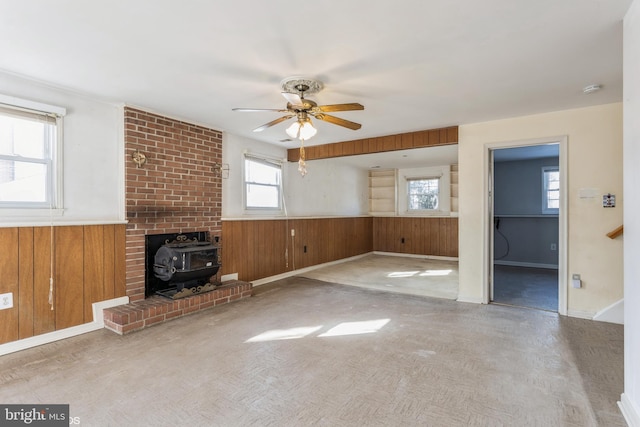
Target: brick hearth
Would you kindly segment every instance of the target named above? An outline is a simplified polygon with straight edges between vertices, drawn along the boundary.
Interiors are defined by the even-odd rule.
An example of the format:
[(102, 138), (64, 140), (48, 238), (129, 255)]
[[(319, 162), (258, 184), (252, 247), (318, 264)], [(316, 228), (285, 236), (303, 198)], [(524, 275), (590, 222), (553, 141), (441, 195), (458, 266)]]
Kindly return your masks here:
[(252, 293), (252, 283), (233, 280), (224, 283), (213, 291), (185, 298), (174, 300), (159, 296), (153, 296), (146, 299), (115, 307), (104, 309), (104, 323), (106, 328), (121, 335), (140, 330), (155, 324), (213, 307), (219, 305), (250, 297)]

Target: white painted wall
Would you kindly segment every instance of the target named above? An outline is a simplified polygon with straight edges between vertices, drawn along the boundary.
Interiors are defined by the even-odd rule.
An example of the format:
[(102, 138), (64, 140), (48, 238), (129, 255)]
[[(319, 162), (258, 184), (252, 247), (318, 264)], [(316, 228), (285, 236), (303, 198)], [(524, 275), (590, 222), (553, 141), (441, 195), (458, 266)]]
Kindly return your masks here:
[(368, 214), (368, 171), (336, 161), (336, 159), (324, 159), (319, 160), (306, 161), (308, 173), (304, 178), (298, 173), (298, 163), (287, 163), (288, 177), (285, 193), (290, 216), (355, 216)]
[[(223, 162), (229, 164), (230, 171), (229, 178), (223, 180), (223, 198), (222, 219), (262, 217), (274, 217), (273, 213), (245, 213), (243, 207), (243, 164), (245, 151), (283, 160), (283, 183), (286, 208), (289, 217), (329, 216), (343, 216), (366, 215), (368, 210), (368, 176), (366, 171), (333, 159), (307, 161), (308, 174), (302, 178), (297, 169), (299, 164), (286, 161), (287, 151), (285, 147), (280, 147), (226, 133), (223, 136)], [(283, 211), (280, 215), (285, 216)]]
[(624, 314), (625, 332), (624, 343), (625, 347), (624, 392), (621, 399), (623, 411), (630, 426), (640, 426), (640, 309), (640, 236), (640, 89), (640, 20), (640, 0), (634, 0), (624, 20), (624, 173), (625, 197), (624, 216), (624, 287), (625, 310)]
[[(53, 222), (60, 224), (80, 224), (121, 222), (125, 220), (124, 201), (124, 171), (122, 106), (106, 102), (9, 74), (0, 73), (0, 93), (10, 96), (67, 108), (67, 113), (64, 119), (64, 139), (63, 168), (64, 172), (63, 193), (64, 211), (62, 215), (53, 217)], [(0, 226), (18, 226), (49, 225), (52, 219), (47, 216), (14, 216), (5, 214), (0, 215)]]
[[(606, 237), (606, 233), (622, 224), (623, 205), (622, 188), (622, 103), (597, 106), (460, 126), (459, 131), (459, 232), (460, 300), (483, 301), (483, 268), (486, 252), (485, 239), (483, 175), (487, 172), (485, 145), (508, 141), (518, 141), (564, 135), (568, 137), (568, 165), (567, 169), (568, 199), (568, 274), (581, 273), (584, 285), (582, 289), (568, 288), (568, 311), (570, 315), (589, 317), (623, 297), (623, 245), (621, 239), (613, 240)], [(613, 193), (617, 195), (617, 207), (612, 209), (601, 208), (602, 198), (582, 199), (577, 196), (581, 188), (596, 188), (599, 194)]]

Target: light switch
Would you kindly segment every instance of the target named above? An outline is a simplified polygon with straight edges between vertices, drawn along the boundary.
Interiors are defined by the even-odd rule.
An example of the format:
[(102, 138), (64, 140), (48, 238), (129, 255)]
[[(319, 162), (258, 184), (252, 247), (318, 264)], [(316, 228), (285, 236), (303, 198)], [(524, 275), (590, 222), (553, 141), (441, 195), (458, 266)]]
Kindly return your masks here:
[(581, 288), (582, 286), (581, 282), (581, 278), (580, 274), (573, 274), (572, 277), (572, 287), (575, 288)]

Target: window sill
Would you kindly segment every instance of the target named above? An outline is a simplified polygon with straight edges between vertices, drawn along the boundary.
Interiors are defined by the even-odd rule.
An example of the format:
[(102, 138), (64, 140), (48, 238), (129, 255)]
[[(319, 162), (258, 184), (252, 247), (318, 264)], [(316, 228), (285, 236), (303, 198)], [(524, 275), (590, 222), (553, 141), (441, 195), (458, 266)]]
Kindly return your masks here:
[(255, 209), (246, 209), (243, 211), (243, 215), (246, 216), (274, 216), (272, 217), (280, 216), (284, 216), (284, 212), (282, 210), (272, 209), (266, 209), (268, 208), (262, 209), (257, 208)]
[(435, 216), (441, 217), (446, 216), (450, 216), (451, 213), (448, 211), (436, 210), (432, 210), (434, 211), (406, 211), (401, 213), (401, 215), (406, 216), (432, 217)]
[(500, 214), (494, 213), (494, 217), (505, 218), (557, 218), (560, 216), (557, 214)]

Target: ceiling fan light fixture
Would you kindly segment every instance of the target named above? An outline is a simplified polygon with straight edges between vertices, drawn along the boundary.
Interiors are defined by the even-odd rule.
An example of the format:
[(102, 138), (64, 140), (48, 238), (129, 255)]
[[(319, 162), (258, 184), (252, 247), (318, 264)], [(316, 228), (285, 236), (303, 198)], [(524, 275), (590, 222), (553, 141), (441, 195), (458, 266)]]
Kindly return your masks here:
[(307, 119), (300, 119), (293, 123), (286, 129), (286, 133), (292, 138), (296, 138), (302, 140), (307, 140), (314, 136), (317, 132), (310, 119), (306, 118)]
[(286, 133), (292, 138), (293, 138), (297, 139), (299, 134), (300, 127), (300, 123), (298, 121), (294, 121), (286, 130)]
[(299, 137), (302, 140), (307, 140), (314, 136), (317, 132), (317, 129), (312, 125), (311, 120), (307, 118), (300, 126)]

